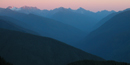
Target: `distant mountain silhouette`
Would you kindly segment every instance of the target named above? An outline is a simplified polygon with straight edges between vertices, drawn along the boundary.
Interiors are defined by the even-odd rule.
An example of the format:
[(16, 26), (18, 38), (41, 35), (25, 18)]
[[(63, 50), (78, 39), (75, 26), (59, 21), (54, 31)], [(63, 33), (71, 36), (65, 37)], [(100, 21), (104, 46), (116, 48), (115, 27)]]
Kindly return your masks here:
[(97, 20), (92, 17), (81, 14), (70, 11), (66, 10), (61, 10), (63, 11), (60, 11), (54, 14), (54, 16), (53, 14), (51, 18), (55, 20), (60, 21), (63, 23), (73, 26), (81, 30), (85, 31), (89, 31), (90, 30), (92, 26), (95, 26), (93, 25), (97, 23)]
[(66, 10), (71, 11), (77, 13), (83, 14), (89, 16), (95, 17), (96, 19), (100, 20), (110, 14), (116, 12), (114, 11), (110, 11), (104, 10), (96, 12), (96, 13), (85, 9), (81, 7), (76, 10), (74, 10), (70, 8), (66, 8), (62, 7), (56, 8), (52, 10), (41, 10), (36, 7), (26, 6), (20, 7), (22, 8), (17, 8), (12, 6), (8, 6), (10, 7), (6, 7), (9, 9), (20, 12), (24, 13), (29, 14), (29, 13), (36, 14), (43, 16), (47, 17), (45, 16), (49, 17), (51, 17), (47, 15), (52, 15), (60, 11)]
[(31, 14), (29, 13), (40, 15), (41, 14), (41, 10), (36, 7), (34, 7), (24, 6), (19, 9), (22, 9), (16, 12), (22, 12), (27, 14)]
[(76, 46), (79, 48), (90, 53), (97, 55), (106, 59), (119, 61), (124, 62), (129, 62), (130, 64), (130, 55), (129, 57), (130, 53), (130, 33), (129, 35), (130, 31), (130, 11), (123, 11), (125, 12), (121, 12), (116, 15), (109, 20), (100, 27), (94, 31), (89, 34), (84, 40), (84, 42), (83, 40), (81, 44), (81, 42)]
[(109, 15), (109, 14), (116, 13), (114, 10), (110, 11), (106, 10), (101, 10), (103, 11), (99, 11), (95, 13), (97, 14), (92, 16), (94, 17), (95, 15), (95, 19), (96, 18), (100, 21), (101, 20), (105, 17)]
[(92, 16), (90, 15), (95, 13), (93, 12), (92, 12), (81, 7), (79, 8), (75, 11), (75, 12), (83, 14), (86, 14)]
[(52, 10), (41, 10), (35, 7), (24, 6), (20, 8), (11, 7), (10, 9), (14, 11), (21, 12), (19, 13), (33, 14), (45, 17), (54, 19), (61, 22), (65, 23), (80, 29), (87, 32), (92, 32), (89, 30), (93, 28), (90, 27), (92, 27), (102, 19), (108, 15), (115, 12), (116, 11), (109, 11), (105, 10), (97, 12), (96, 13), (88, 10), (85, 10), (85, 9), (81, 7), (76, 10), (72, 10), (71, 8), (66, 8), (62, 7), (56, 8)]
[(98, 61), (88, 60), (84, 60), (82, 61), (78, 61), (68, 64), (69, 65), (130, 65), (130, 64), (122, 62), (109, 61)]
[(53, 38), (63, 42), (68, 43), (72, 45), (76, 42), (80, 40), (84, 37), (84, 32), (72, 26), (56, 21), (55, 20), (43, 17), (32, 14), (25, 14), (16, 12), (9, 9), (4, 9), (4, 10), (0, 12), (1, 17), (2, 16), (6, 16), (11, 17), (15, 19), (19, 20), (19, 22), (15, 21), (11, 21), (11, 23), (13, 23), (19, 26), (29, 30), (33, 31), (37, 33), (41, 36), (44, 36)]
[(115, 13), (115, 11), (110, 11), (104, 10), (96, 13), (86, 10), (81, 7), (79, 9), (75, 10), (68, 9), (61, 7), (63, 8), (55, 9), (58, 10), (54, 13), (56, 14), (53, 14), (51, 18), (62, 22), (70, 25), (80, 29), (84, 31), (91, 32), (91, 29), (94, 29), (92, 27), (96, 25), (94, 24), (96, 24), (103, 18), (112, 13)]
[(112, 13), (115, 13), (115, 11), (110, 11), (104, 10), (96, 12), (88, 11), (90, 10), (85, 10), (85, 9), (81, 7), (74, 12), (82, 14), (93, 17), (94, 18), (98, 21), (99, 21), (105, 17)]
[(90, 54), (78, 49), (61, 42), (53, 39), (52, 38), (42, 37), (38, 36), (25, 33), (14, 31), (4, 29), (0, 29), (0, 56), (4, 58), (5, 60), (10, 62), (15, 65), (65, 65), (72, 62), (80, 60), (98, 60), (102, 61), (105, 60), (101, 58), (94, 55)]

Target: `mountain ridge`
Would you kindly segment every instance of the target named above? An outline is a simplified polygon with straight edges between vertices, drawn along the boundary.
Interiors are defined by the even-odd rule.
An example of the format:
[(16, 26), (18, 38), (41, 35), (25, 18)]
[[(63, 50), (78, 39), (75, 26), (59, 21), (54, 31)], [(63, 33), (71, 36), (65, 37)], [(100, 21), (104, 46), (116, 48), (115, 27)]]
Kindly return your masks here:
[(16, 24), (17, 24), (17, 25), (22, 27), (33, 31), (37, 33), (42, 36), (45, 36), (53, 38), (59, 40), (63, 42), (72, 44), (77, 41), (81, 38), (81, 40), (84, 36), (83, 37), (84, 32), (79, 29), (78, 29), (74, 27), (63, 23), (52, 19), (40, 16), (33, 14), (27, 14), (21, 13), (14, 11), (13, 11), (9, 9), (4, 9), (6, 10), (0, 11), (0, 15), (2, 16), (6, 16), (11, 17), (20, 21), (21, 22), (13, 21), (11, 22)]
[[(25, 8), (29, 9), (27, 8), (32, 9), (38, 9), (40, 8), (29, 6), (23, 6), (18, 8), (23, 8), (24, 10), (24, 8), (27, 9)], [(57, 9), (61, 9), (61, 8), (65, 9), (69, 9), (74, 10), (76, 9), (67, 8), (63, 7), (59, 7), (55, 8), (50, 10), (52, 10)], [(90, 10), (85, 9), (81, 7), (80, 7), (75, 10), (77, 10), (80, 9), (90, 11)], [(15, 7), (16, 8), (17, 8), (19, 7), (11, 6), (6, 7), (10, 9)], [(96, 12), (100, 12), (105, 10), (106, 9), (99, 11)], [(46, 10), (48, 9), (39, 9), (42, 10)], [(110, 10), (113, 11), (115, 10)], [(106, 11), (108, 11), (107, 9)], [(91, 12), (92, 12), (92, 11), (91, 10)], [(48, 11), (49, 11), (49, 10), (48, 10)]]
[[(86, 50), (87, 52), (95, 54), (106, 59), (111, 60), (115, 60), (121, 62), (128, 62), (128, 63), (130, 62), (129, 59), (129, 55), (128, 55), (130, 50), (126, 50), (129, 49), (129, 41), (130, 43), (129, 39), (130, 40), (129, 36), (130, 38), (129, 32), (130, 34), (130, 17), (129, 19), (130, 15), (130, 11), (123, 11), (125, 12), (121, 12), (116, 15), (109, 20), (97, 29), (90, 33), (84, 40), (83, 42), (82, 40), (82, 45), (81, 45), (81, 41), (80, 44), (81, 46), (78, 47), (79, 48), (85, 51)], [(121, 54), (123, 55), (120, 55)]]
[(92, 55), (89, 53), (83, 51), (79, 49), (75, 48), (71, 46), (61, 42), (53, 39), (51, 38), (38, 36), (26, 33), (4, 29), (0, 29), (0, 39), (1, 37), (0, 42), (1, 42), (0, 45), (0, 56), (4, 58), (6, 61), (10, 62), (15, 65), (65, 65), (71, 62), (73, 62), (75, 61), (88, 59), (95, 60), (105, 60), (101, 58), (94, 55)]

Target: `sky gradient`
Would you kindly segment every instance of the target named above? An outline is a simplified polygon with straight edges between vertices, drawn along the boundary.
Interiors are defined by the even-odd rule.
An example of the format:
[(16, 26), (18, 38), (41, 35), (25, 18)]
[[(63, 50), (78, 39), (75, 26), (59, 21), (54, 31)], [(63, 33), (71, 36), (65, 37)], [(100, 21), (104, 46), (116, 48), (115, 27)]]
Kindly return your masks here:
[(87, 9), (85, 10), (95, 11), (93, 12), (104, 10), (113, 10), (117, 11), (127, 9), (125, 8), (130, 8), (130, 0), (0, 0), (0, 7), (5, 8), (9, 6), (21, 7), (27, 5), (25, 6), (29, 6), (36, 7), (42, 9), (46, 9), (50, 10), (55, 8), (62, 7), (68, 8), (77, 9), (80, 7)]

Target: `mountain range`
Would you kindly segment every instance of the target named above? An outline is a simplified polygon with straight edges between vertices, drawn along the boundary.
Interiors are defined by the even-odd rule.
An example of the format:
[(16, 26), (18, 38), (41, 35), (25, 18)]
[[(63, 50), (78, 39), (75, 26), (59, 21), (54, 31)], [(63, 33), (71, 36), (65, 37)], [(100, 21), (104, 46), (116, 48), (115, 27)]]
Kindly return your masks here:
[(97, 13), (87, 10), (83, 9), (85, 8), (80, 7), (80, 8), (76, 10), (72, 10), (71, 8), (67, 8), (69, 9), (62, 7), (56, 8), (52, 10), (41, 10), (35, 7), (24, 6), (20, 8), (13, 7), (9, 6), (11, 7), (7, 7), (7, 9), (11, 9), (11, 10), (27, 14), (31, 14), (29, 13), (33, 14), (49, 18), (56, 20), (61, 22), (75, 27), (82, 30), (83, 31), (90, 32), (90, 31), (95, 24), (103, 18), (112, 13), (115, 13), (115, 11), (109, 11), (105, 10), (96, 12)]
[(67, 64), (70, 65), (130, 65), (130, 64), (122, 62), (110, 61), (98, 61), (88, 60), (84, 60), (82, 61), (78, 61)]
[[(83, 37), (84, 32), (79, 29), (76, 28), (72, 26), (65, 24), (62, 23), (58, 21), (56, 21), (52, 19), (47, 18), (32, 14), (26, 14), (13, 11), (9, 9), (3, 9), (5, 10), (1, 10), (0, 13), (1, 17), (2, 16), (10, 17), (19, 21), (14, 21), (10, 20), (10, 22), (19, 26), (26, 29), (33, 31), (37, 33), (36, 35), (44, 36), (53, 38), (66, 43), (73, 44), (73, 43), (78, 41), (79, 40), (83, 38), (84, 36)], [(7, 19), (8, 21), (8, 18), (4, 18), (2, 19)], [(76, 39), (77, 41), (75, 41)]]
[(35, 32), (25, 28), (19, 26), (14, 23), (11, 22), (21, 22), (17, 20), (10, 17), (4, 16), (0, 16), (0, 28), (2, 28), (12, 30), (18, 31), (26, 33), (31, 33), (36, 35), (40, 35), (39, 34)]
[(108, 60), (115, 60), (121, 62), (129, 62), (130, 64), (130, 58), (129, 53), (130, 55), (129, 51), (130, 53), (129, 47), (130, 49), (130, 33), (129, 35), (130, 31), (130, 9), (129, 11), (125, 11), (117, 13), (117, 14), (105, 22), (105, 23), (95, 30), (88, 35), (87, 35), (85, 39), (83, 40), (78, 44), (77, 43), (77, 47), (85, 51), (99, 56)]
[(62, 42), (55, 40), (51, 38), (38, 36), (26, 33), (4, 29), (0, 29), (0, 56), (2, 57), (8, 62), (12, 63), (14, 65), (65, 65), (72, 62), (80, 60), (100, 60), (101, 61), (105, 60), (101, 58), (96, 56), (89, 53), (87, 53), (83, 51), (73, 47)]
[[(0, 8), (0, 56), (6, 60), (6, 61), (14, 64), (15, 65), (65, 65), (73, 62), (79, 64), (77, 63), (82, 63), (89, 62), (97, 64), (107, 63), (111, 63), (126, 62), (130, 63), (130, 33), (130, 10), (129, 8), (125, 10), (119, 12), (103, 10), (104, 11), (93, 12), (85, 9), (81, 7), (79, 9), (75, 10), (74, 10), (70, 8), (63, 8), (65, 7), (56, 8), (52, 10), (41, 10), (36, 7), (32, 7), (26, 6), (19, 8), (10, 6), (6, 8)], [(112, 60), (117, 61), (119, 62), (108, 61), (104, 61), (106, 60)], [(89, 60), (87, 61), (82, 61), (84, 60)]]

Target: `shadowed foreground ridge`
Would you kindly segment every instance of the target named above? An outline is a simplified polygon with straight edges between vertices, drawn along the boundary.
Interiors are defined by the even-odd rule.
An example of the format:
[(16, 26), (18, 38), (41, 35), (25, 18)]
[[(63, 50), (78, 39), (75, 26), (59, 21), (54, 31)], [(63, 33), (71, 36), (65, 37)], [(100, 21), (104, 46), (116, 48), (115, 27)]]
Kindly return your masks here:
[(0, 56), (0, 65), (14, 65), (7, 62)]
[(25, 33), (23, 33), (15, 31), (8, 30), (4, 29), (0, 29), (0, 56), (4, 58), (5, 60), (10, 62), (14, 64), (15, 65), (66, 65), (66, 64), (80, 60), (102, 60), (100, 61), (105, 60), (101, 58), (91, 54), (85, 52), (73, 47), (61, 42), (50, 38), (44, 37), (42, 37), (38, 36)]
[(109, 61), (98, 61), (88, 60), (84, 60), (82, 61), (78, 61), (68, 64), (69, 65), (130, 65), (130, 64), (122, 62)]

